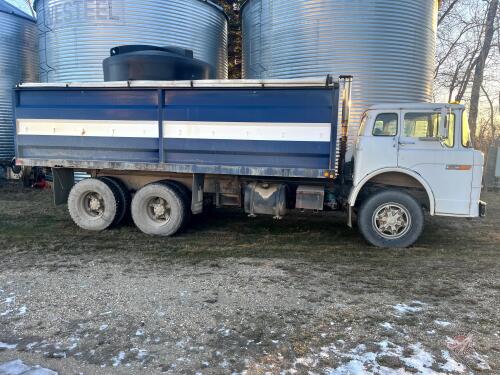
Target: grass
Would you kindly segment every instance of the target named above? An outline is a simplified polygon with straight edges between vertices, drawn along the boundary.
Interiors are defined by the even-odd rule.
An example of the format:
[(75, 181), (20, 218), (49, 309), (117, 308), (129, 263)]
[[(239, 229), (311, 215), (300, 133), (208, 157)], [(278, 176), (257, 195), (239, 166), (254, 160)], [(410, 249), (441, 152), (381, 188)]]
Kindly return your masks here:
[[(498, 318), (500, 306), (500, 194), (486, 193), (483, 198), (489, 203), (487, 219), (471, 220), (439, 217), (427, 218), (424, 234), (413, 248), (398, 250), (378, 249), (368, 246), (357, 232), (346, 227), (344, 215), (332, 214), (289, 216), (278, 222), (264, 216), (252, 219), (237, 210), (222, 210), (195, 218), (186, 231), (172, 238), (155, 238), (143, 235), (132, 224), (101, 233), (89, 233), (75, 227), (65, 209), (53, 207), (50, 192), (21, 189), (16, 185), (8, 184), (0, 189), (0, 276), (0, 283), (12, 279), (16, 285), (29, 284), (29, 290), (38, 290), (36, 284), (47, 282), (46, 289), (55, 288), (58, 280), (89, 274), (111, 301), (126, 293), (133, 293), (134, 283), (149, 288), (165, 285), (165, 294), (185, 289), (192, 295), (200, 295), (200, 300), (192, 305), (174, 296), (167, 299), (180, 313), (171, 319), (177, 324), (185, 316), (193, 327), (185, 334), (194, 336), (208, 334), (204, 324), (195, 325), (195, 312), (202, 304), (207, 321), (223, 321), (232, 328), (230, 337), (219, 337), (215, 328), (206, 348), (223, 352), (236, 370), (245, 368), (241, 358), (251, 358), (252, 368), (287, 367), (296, 357), (305, 356), (334, 340), (344, 340), (351, 348), (360, 343), (369, 343), (388, 335), (379, 324), (390, 321), (403, 335), (390, 333), (390, 339), (403, 345), (421, 341), (436, 357), (446, 347), (445, 339), (454, 335), (473, 333), (477, 352), (486, 356), (493, 372), (500, 371), (500, 348)], [(393, 305), (420, 300), (428, 306), (421, 312), (395, 317)], [(62, 340), (84, 319), (76, 315), (70, 325), (56, 319), (58, 333), (51, 334), (50, 340)], [(149, 368), (170, 368), (164, 361), (175, 349), (158, 349)], [(115, 350), (113, 342), (129, 343), (119, 331), (116, 337), (105, 342), (100, 361)], [(13, 318), (0, 318), (0, 341), (12, 336)], [(128, 309), (141, 307), (130, 301), (121, 324), (132, 327), (135, 319)], [(57, 305), (39, 307), (46, 314), (58, 316), (66, 315)], [(437, 329), (433, 321), (446, 319), (454, 324), (450, 327)], [(242, 349), (242, 341), (263, 341), (262, 346)], [(124, 289), (113, 289), (110, 285), (123, 281), (123, 277), (131, 282)], [(70, 301), (66, 307), (73, 309), (86, 308), (79, 301)], [(272, 341), (279, 338), (285, 334), (279, 354)], [(458, 358), (474, 371), (474, 359)], [(25, 336), (33, 335), (36, 330), (28, 326), (22, 331)], [(90, 290), (82, 298), (100, 301)], [(80, 358), (80, 364), (96, 362), (90, 356)], [(380, 357), (383, 363), (399, 363), (392, 358)], [(249, 293), (258, 303), (246, 303)], [(96, 350), (96, 344), (88, 342), (88, 350)], [(27, 274), (33, 276), (31, 281), (22, 281)], [(436, 336), (426, 334), (433, 329), (438, 331)], [(195, 367), (186, 367), (182, 372), (189, 373)], [(149, 306), (143, 306), (145, 316), (150, 310)], [(165, 341), (178, 334), (170, 332)], [(67, 297), (62, 293), (56, 297), (63, 300)], [(154, 321), (157, 328), (165, 322)]]

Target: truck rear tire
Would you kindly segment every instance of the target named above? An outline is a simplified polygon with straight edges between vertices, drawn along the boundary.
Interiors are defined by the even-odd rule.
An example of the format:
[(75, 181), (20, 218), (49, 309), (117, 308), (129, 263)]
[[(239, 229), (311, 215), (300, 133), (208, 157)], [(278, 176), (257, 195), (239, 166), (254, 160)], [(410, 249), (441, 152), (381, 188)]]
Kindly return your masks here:
[(114, 221), (112, 225), (115, 226), (121, 223), (124, 219), (128, 217), (130, 213), (131, 197), (129, 190), (123, 182), (116, 178), (107, 176), (103, 176), (98, 178), (99, 180), (103, 181), (109, 185), (107, 186), (112, 186), (115, 193), (118, 195), (119, 203), (116, 216)]
[(369, 198), (362, 204), (358, 214), (358, 223), (359, 229), (367, 242), (377, 247), (394, 248), (403, 248), (408, 247), (415, 243), (423, 231), (424, 223), (424, 215), (421, 207), (417, 200), (407, 193), (395, 190), (389, 190), (377, 193)]
[(153, 183), (142, 188), (136, 193), (132, 201), (131, 210), (133, 220), (137, 227), (143, 232), (150, 235), (167, 236), (171, 236), (178, 232), (182, 227), (186, 218), (186, 204), (183, 199), (182, 195), (177, 188), (166, 183)]
[(192, 195), (190, 190), (186, 186), (181, 183), (177, 181), (171, 180), (160, 181), (164, 184), (173, 188), (173, 189), (177, 189), (178, 194), (182, 199), (184, 203), (185, 209), (185, 216), (183, 221), (182, 228), (183, 228), (188, 224), (192, 217), (191, 206)]
[(108, 182), (92, 178), (79, 181), (71, 190), (68, 199), (68, 209), (71, 216), (76, 225), (83, 229), (93, 231), (102, 231), (114, 224), (118, 212), (121, 208), (121, 204), (119, 195), (114, 186)]

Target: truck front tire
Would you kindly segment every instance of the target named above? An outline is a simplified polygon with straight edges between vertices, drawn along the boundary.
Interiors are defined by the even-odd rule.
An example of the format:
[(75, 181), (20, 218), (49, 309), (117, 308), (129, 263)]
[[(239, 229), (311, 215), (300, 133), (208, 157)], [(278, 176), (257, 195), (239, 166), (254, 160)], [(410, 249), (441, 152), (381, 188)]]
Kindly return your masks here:
[(143, 232), (150, 235), (167, 236), (172, 236), (180, 230), (185, 222), (186, 216), (186, 204), (181, 194), (177, 188), (166, 183), (153, 183), (142, 188), (136, 193), (132, 201), (131, 210), (133, 220), (137, 227)]
[(93, 231), (101, 231), (106, 229), (115, 223), (117, 213), (121, 208), (121, 204), (119, 195), (115, 187), (108, 182), (97, 179), (91, 178), (80, 181), (74, 185), (70, 192), (68, 199), (68, 209), (71, 216), (76, 225), (83, 229)]
[(415, 243), (423, 231), (424, 223), (424, 216), (422, 208), (416, 199), (410, 195), (401, 191), (393, 190), (379, 192), (368, 198), (363, 202), (358, 213), (358, 225), (361, 233), (367, 242), (377, 247), (396, 248), (403, 248), (408, 247)]

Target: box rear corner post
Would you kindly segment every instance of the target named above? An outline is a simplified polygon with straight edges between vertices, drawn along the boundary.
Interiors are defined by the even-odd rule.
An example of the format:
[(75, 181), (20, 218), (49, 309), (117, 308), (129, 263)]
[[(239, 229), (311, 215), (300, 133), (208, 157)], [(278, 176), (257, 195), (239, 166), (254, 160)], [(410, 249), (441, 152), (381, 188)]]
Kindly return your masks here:
[(348, 131), (350, 116), (351, 106), (352, 88), (352, 84), (353, 76), (349, 75), (342, 75), (338, 78), (343, 81), (342, 105), (341, 122), (341, 133), (339, 149), (338, 174), (339, 176), (343, 176), (344, 169), (344, 165), (346, 162), (346, 158), (348, 138)]

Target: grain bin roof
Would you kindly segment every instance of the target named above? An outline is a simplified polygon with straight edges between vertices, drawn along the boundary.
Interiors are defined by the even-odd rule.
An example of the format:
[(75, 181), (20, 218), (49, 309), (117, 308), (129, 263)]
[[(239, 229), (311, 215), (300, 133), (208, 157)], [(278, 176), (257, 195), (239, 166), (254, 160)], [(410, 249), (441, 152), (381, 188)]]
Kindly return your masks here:
[[(215, 3), (209, 0), (197, 0), (199, 1), (207, 4), (213, 7), (214, 7), (224, 14), (224, 15), (229, 22), (229, 18), (225, 12), (222, 7)], [(34, 0), (33, 4), (33, 8), (36, 9), (36, 5), (39, 0)], [(0, 0), (0, 2), (3, 2), (5, 0)]]
[(4, 0), (0, 0), (0, 12), (1, 12), (24, 18), (31, 21), (35, 21), (35, 18), (28, 14), (27, 14), (18, 8)]

